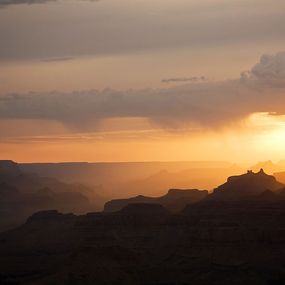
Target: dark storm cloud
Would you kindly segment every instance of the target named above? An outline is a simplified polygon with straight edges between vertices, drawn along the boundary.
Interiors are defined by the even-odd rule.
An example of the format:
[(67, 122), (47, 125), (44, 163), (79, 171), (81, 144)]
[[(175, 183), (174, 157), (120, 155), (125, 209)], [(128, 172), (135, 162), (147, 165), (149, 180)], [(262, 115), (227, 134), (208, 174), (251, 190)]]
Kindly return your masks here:
[[(50, 2), (55, 2), (59, 0), (0, 0), (0, 7), (4, 7), (10, 5), (27, 4), (40, 4)], [(96, 2), (101, 0), (79, 0), (81, 1), (85, 1)]]
[(173, 88), (140, 90), (119, 91), (111, 90), (97, 91), (93, 90), (84, 92), (62, 93), (57, 92), (45, 93), (11, 94), (0, 98), (0, 118), (5, 119), (36, 119), (57, 120), (67, 125), (82, 129), (93, 127), (100, 121), (108, 118), (121, 117), (145, 117), (165, 128), (179, 128), (193, 122), (198, 123), (206, 128), (219, 126), (235, 122), (255, 112), (265, 112), (285, 114), (285, 53), (279, 53), (273, 56), (266, 55), (249, 71), (245, 73), (237, 80), (218, 82), (207, 82), (196, 84), (189, 84)]
[(53, 2), (58, 0), (0, 0), (0, 7), (3, 6), (11, 5), (24, 4), (36, 4), (48, 2)]
[(282, 52), (275, 55), (263, 55), (260, 60), (260, 62), (255, 65), (250, 71), (242, 73), (241, 76), (241, 80), (246, 83), (259, 85), (262, 87), (268, 87), (285, 88), (285, 52)]

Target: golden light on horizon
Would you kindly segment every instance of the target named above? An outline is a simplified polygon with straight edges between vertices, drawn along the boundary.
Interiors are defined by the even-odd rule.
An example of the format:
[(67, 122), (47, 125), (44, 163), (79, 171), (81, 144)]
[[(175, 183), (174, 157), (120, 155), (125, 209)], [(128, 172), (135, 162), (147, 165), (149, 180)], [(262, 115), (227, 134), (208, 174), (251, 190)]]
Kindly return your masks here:
[[(102, 131), (82, 133), (73, 133), (57, 124), (53, 126), (46, 122), (45, 131), (49, 130), (50, 135), (37, 135), (38, 129), (42, 124), (38, 125), (28, 120), (26, 126), (22, 120), (23, 134), (27, 133), (30, 125), (30, 135), (20, 136), (11, 133), (9, 140), (1, 142), (2, 157), (6, 159), (10, 158), (24, 162), (40, 161), (44, 162), (57, 161), (157, 161), (204, 160), (225, 160), (237, 162), (252, 162), (269, 159), (278, 160), (283, 158), (279, 156), (285, 145), (285, 116), (273, 116), (266, 113), (254, 113), (248, 119), (240, 124), (217, 130), (185, 130), (172, 132), (158, 128), (153, 128), (144, 118), (114, 119), (106, 121), (102, 126)], [(20, 123), (11, 121), (6, 126), (10, 126), (11, 130)]]
[(273, 115), (261, 113), (263, 114), (259, 115), (259, 119), (263, 126), (263, 129), (261, 135), (261, 139), (260, 143), (265, 145), (265, 147), (266, 147), (273, 150), (282, 152), (284, 148), (285, 144), (285, 116), (279, 116), (272, 114)]

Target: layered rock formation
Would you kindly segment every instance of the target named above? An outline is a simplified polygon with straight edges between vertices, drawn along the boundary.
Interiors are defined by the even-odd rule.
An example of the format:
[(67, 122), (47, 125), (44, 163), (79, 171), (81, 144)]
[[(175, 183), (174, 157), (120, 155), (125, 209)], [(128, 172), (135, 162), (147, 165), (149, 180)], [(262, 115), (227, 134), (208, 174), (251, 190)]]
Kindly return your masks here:
[[(105, 284), (189, 284), (194, 285), (215, 284), (245, 284), (264, 285), (285, 284), (285, 200), (280, 198), (284, 190), (278, 190), (280, 185), (276, 180), (262, 172), (250, 173), (228, 179), (227, 183), (219, 187), (213, 194), (198, 202), (187, 206), (181, 211), (174, 214), (159, 204), (136, 203), (130, 204), (116, 212), (91, 213), (84, 215), (62, 214), (56, 211), (39, 212), (31, 216), (24, 225), (14, 230), (0, 234), (0, 284), (42, 285)], [(178, 193), (172, 191), (170, 196)]]
[(140, 195), (132, 198), (126, 199), (119, 199), (110, 201), (105, 204), (104, 211), (107, 212), (113, 212), (118, 211), (129, 204), (139, 203), (160, 204), (172, 211), (179, 211), (183, 209), (187, 204), (192, 204), (200, 201), (204, 199), (208, 195), (208, 191), (204, 190), (202, 191), (195, 189), (186, 190), (174, 189), (170, 189), (166, 195), (159, 197), (149, 197)]

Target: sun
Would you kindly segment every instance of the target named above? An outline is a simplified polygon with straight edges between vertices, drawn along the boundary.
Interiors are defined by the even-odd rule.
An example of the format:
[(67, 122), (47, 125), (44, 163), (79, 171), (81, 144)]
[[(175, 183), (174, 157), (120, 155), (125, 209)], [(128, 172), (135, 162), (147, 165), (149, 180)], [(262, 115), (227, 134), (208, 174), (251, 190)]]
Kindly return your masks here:
[(278, 160), (281, 159), (284, 154), (285, 146), (285, 115), (280, 115), (269, 113), (255, 113), (250, 116), (249, 121), (249, 125), (253, 135), (254, 139), (254, 144), (256, 148), (259, 152), (263, 152), (265, 154), (270, 154), (271, 158), (274, 158)]

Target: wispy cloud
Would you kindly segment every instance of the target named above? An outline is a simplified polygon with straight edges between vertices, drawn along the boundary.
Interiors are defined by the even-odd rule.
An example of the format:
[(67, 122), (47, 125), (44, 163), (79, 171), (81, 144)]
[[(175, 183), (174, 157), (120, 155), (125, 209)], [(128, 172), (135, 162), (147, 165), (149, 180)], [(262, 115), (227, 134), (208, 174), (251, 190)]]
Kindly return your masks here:
[(197, 77), (195, 76), (193, 77), (179, 77), (164, 79), (160, 82), (165, 83), (175, 83), (179, 82), (177, 83), (184, 82), (190, 82), (194, 83), (203, 82), (207, 81), (207, 78), (204, 76)]
[[(159, 140), (172, 137), (176, 135), (178, 138), (180, 135), (180, 133), (171, 133), (171, 134), (160, 129), (155, 128), (153, 129), (138, 130), (118, 131), (101, 131), (81, 133), (71, 133), (52, 135), (37, 135), (15, 136), (0, 136), (0, 143), (14, 144), (35, 143), (54, 143), (71, 142), (69, 141), (81, 143), (82, 141), (87, 142), (93, 142), (105, 140), (120, 140), (124, 137), (124, 140), (130, 139), (134, 140), (135, 139), (139, 140), (146, 139)], [(197, 130), (191, 129), (191, 134)]]
[(69, 61), (74, 59), (74, 57), (54, 57), (52, 58), (47, 58), (40, 60), (43, 62), (48, 62), (46, 63), (51, 62), (56, 62)]

